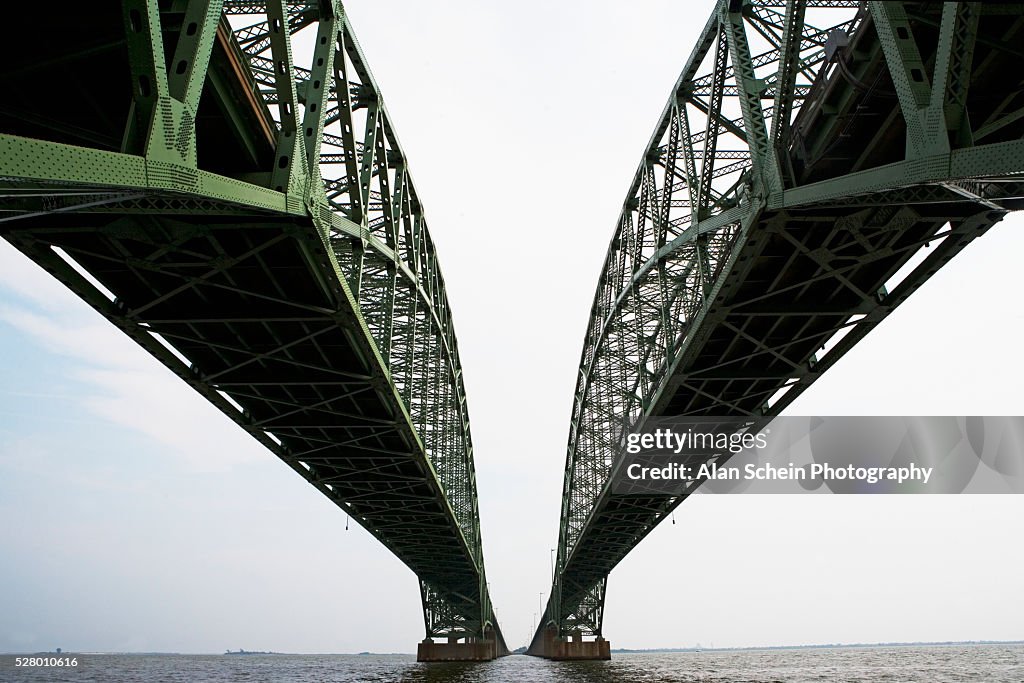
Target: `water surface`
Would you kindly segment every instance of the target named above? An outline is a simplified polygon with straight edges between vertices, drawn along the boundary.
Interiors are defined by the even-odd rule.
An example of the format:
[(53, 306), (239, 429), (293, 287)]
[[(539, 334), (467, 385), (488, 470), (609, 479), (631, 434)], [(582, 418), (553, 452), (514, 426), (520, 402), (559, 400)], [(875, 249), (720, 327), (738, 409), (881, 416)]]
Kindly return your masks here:
[(309, 683), (515, 683), (652, 683), (656, 682), (773, 683), (849, 682), (1024, 683), (1024, 645), (980, 645), (695, 652), (675, 653), (614, 654), (610, 662), (553, 662), (525, 656), (510, 656), (488, 663), (417, 663), (413, 655), (79, 655), (79, 666), (74, 669), (15, 668), (13, 656), (0, 656), (0, 681), (58, 681), (118, 683), (149, 681), (172, 683), (212, 682)]

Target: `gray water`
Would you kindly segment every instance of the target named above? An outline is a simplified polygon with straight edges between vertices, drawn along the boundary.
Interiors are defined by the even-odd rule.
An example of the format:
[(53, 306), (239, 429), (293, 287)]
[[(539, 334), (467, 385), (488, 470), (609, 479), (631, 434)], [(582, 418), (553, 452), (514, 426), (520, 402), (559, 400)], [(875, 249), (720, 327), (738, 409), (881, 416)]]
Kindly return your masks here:
[(611, 662), (553, 662), (525, 656), (511, 656), (480, 664), (418, 664), (412, 655), (258, 655), (236, 656), (212, 655), (79, 655), (79, 666), (74, 669), (14, 668), (14, 656), (0, 656), (0, 681), (72, 681), (193, 683), (198, 681), (271, 683), (282, 682), (309, 683), (395, 682), (410, 683), (491, 683), (534, 682), (543, 683), (593, 683), (714, 682), (718, 683), (831, 682), (947, 682), (1024, 683), (1024, 646), (982, 645), (977, 646), (931, 646), (629, 654), (614, 654)]

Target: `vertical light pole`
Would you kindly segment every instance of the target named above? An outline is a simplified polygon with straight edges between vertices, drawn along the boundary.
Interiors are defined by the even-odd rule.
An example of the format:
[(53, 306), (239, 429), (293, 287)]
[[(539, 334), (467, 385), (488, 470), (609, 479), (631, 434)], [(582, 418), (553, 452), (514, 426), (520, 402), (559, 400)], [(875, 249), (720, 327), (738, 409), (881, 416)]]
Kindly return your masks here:
[(551, 577), (553, 583), (555, 576), (554, 573), (554, 556), (555, 550), (554, 548), (550, 550)]

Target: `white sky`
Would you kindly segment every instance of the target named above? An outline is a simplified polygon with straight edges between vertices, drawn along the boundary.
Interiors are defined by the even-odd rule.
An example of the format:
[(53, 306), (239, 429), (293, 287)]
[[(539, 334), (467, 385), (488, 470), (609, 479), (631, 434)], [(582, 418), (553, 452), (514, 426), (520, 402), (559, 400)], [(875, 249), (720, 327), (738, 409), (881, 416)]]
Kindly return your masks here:
[[(345, 515), (68, 292), (5, 244), (0, 246), (0, 537), (0, 652), (48, 649), (216, 651), (238, 648), (304, 652), (411, 651), (424, 632), (415, 578), (357, 525), (345, 532)], [(710, 8), (708, 2), (477, 3), (349, 0), (347, 8), (404, 147), (440, 255), (458, 333), (471, 414), (488, 574), (502, 628), (511, 647), (526, 643), (538, 602), (550, 586), (549, 549), (555, 547), (568, 420), (582, 339), (600, 266), (622, 201), (653, 124)], [(611, 576), (605, 627), (613, 646), (632, 647), (1022, 638), (1024, 496), (843, 497), (837, 496), (709, 496), (692, 499), (638, 547)], [(789, 414), (1024, 414), (1021, 286), (1013, 255), (1024, 252), (1024, 219), (1014, 216), (969, 247), (794, 404)]]

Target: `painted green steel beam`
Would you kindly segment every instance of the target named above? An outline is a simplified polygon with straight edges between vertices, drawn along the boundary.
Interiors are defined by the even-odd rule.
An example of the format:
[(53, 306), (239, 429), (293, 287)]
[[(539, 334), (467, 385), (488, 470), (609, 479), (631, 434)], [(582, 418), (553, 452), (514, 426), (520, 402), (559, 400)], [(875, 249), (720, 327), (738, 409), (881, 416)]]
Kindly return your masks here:
[[(78, 145), (0, 132), (0, 202), (9, 210), (0, 226), (6, 237), (49, 266), (71, 287), (104, 308), (105, 314), (347, 510), (401, 557), (434, 558), (435, 572), (424, 565), (423, 604), (428, 635), (498, 633), (484, 575), (472, 444), (461, 367), (445, 289), (420, 202), (379, 91), (339, 2), (223, 2), (226, 16), (258, 15), (258, 21), (231, 28), (218, 1), (194, 0), (161, 10), (157, 2), (128, 1), (121, 12), (128, 62), (132, 100), (121, 153), (92, 149), (83, 137)], [(286, 391), (295, 384), (268, 375), (269, 382), (231, 380), (240, 370), (271, 358), (306, 372), (314, 367), (291, 356), (296, 348), (310, 345), (330, 328), (287, 339), (241, 363), (227, 364), (198, 384), (189, 369), (137, 328), (151, 312), (162, 326), (187, 324), (198, 330), (224, 324), (247, 325), (250, 317), (159, 312), (190, 293), (261, 298), (270, 306), (287, 306), (290, 302), (226, 283), (237, 260), (224, 260), (201, 276), (173, 273), (156, 263), (135, 262), (135, 272), (178, 278), (181, 283), (125, 310), (110, 310), (42, 244), (65, 242), (76, 257), (114, 267), (117, 249), (106, 256), (76, 243), (83, 230), (55, 227), (62, 216), (82, 217), (104, 241), (121, 239), (102, 224), (116, 214), (151, 217), (160, 226), (164, 217), (234, 217), (255, 236), (277, 220), (284, 232), (238, 258), (246, 261), (297, 239), (308, 256), (309, 273), (347, 314), (331, 323), (345, 328), (361, 359), (374, 369), (370, 379), (332, 374), (304, 380), (319, 393), (336, 382), (373, 381), (375, 393), (391, 406), (426, 482), (435, 487), (434, 503), (456, 543), (446, 546), (426, 545), (377, 513), (358, 519), (365, 498), (345, 500), (313, 472), (318, 466), (300, 460), (258, 426), (305, 430), (303, 456), (315, 464), (331, 445), (330, 437), (315, 438), (310, 431), (328, 429), (311, 415), (351, 420), (356, 413), (331, 409), (328, 398), (317, 402), (318, 408), (294, 404), (288, 423), (279, 416), (248, 425), (215, 386), (262, 410), (284, 410), (289, 401), (264, 399), (267, 385)], [(222, 106), (229, 129), (237, 129), (248, 169), (210, 171), (202, 156), (219, 163), (209, 146), (221, 141), (200, 135), (200, 117)], [(165, 338), (223, 359), (245, 351), (198, 334), (169, 330)], [(309, 68), (296, 64), (291, 37), (304, 29), (317, 33)], [(301, 311), (267, 319), (308, 326), (335, 313), (300, 307)], [(469, 567), (474, 585), (451, 585), (444, 567)], [(329, 144), (346, 170), (339, 180), (321, 149)], [(354, 437), (349, 448), (387, 458), (389, 449), (371, 448)], [(394, 510), (426, 520), (417, 507), (423, 497), (409, 497), (409, 505)], [(132, 227), (140, 240), (148, 239), (145, 229)], [(163, 44), (174, 45), (169, 64)], [(344, 388), (342, 396), (367, 394)]]
[[(605, 262), (584, 341), (567, 449), (556, 577), (543, 623), (567, 632), (601, 633), (607, 571), (683, 499), (643, 502), (611, 515), (610, 508), (624, 505), (607, 490), (615, 440), (606, 424), (635, 424), (674, 406), (717, 405), (719, 411), (765, 417), (778, 412), (957, 252), (1014, 207), (1024, 176), (1022, 140), (1005, 140), (1008, 131), (1024, 132), (1011, 106), (991, 112), (981, 127), (1001, 131), (1002, 142), (978, 146), (970, 123), (986, 100), (972, 100), (969, 82), (1010, 57), (993, 49), (981, 63), (971, 61), (975, 46), (994, 43), (980, 31), (997, 28), (977, 3), (949, 3), (939, 7), (915, 3), (873, 3), (863, 12), (857, 3), (732, 1), (718, 3), (674, 88), (630, 187)], [(834, 147), (840, 133), (825, 97), (848, 103), (864, 96), (857, 73), (872, 69), (893, 73), (899, 98), (891, 106), (876, 98), (870, 106), (906, 120), (906, 159), (891, 161), (883, 144), (850, 149), (846, 171), (820, 170), (797, 153), (807, 136), (820, 148)], [(740, 304), (746, 275), (770, 243), (788, 268), (803, 268), (802, 280), (789, 285), (769, 284), (756, 303)], [(890, 245), (837, 267), (804, 240), (851, 240), (865, 230)], [(886, 292), (871, 269), (892, 273), (914, 253), (933, 242), (939, 245), (893, 292)], [(717, 365), (690, 369), (713, 329), (729, 331), (733, 338)], [(824, 358), (802, 357), (806, 350), (842, 331), (846, 337)], [(816, 11), (823, 6), (848, 8), (847, 17), (822, 29)], [(842, 303), (794, 299), (801, 291), (843, 292)], [(767, 97), (767, 84), (774, 84), (771, 132), (767, 133), (759, 99)], [(767, 51), (752, 57), (745, 34), (749, 27), (770, 44)], [(707, 383), (750, 384), (731, 399)], [(718, 113), (727, 99), (744, 114), (738, 122)], [(746, 327), (752, 319), (769, 320), (768, 331), (752, 332)], [(747, 150), (727, 165), (718, 150)], [(698, 138), (706, 146), (703, 154), (693, 153)], [(703, 98), (691, 97), (699, 81)], [(749, 349), (730, 358), (731, 348)], [(766, 399), (784, 389), (778, 401)]]

